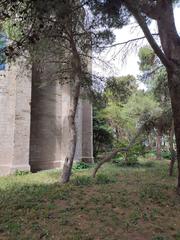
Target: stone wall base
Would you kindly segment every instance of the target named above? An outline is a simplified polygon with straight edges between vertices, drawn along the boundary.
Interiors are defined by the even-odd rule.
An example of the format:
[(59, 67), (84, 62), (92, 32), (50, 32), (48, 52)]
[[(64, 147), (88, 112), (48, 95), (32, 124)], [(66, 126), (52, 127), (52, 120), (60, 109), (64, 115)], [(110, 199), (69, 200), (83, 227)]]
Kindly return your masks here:
[(94, 158), (92, 157), (82, 157), (81, 160), (83, 162), (93, 164), (94, 162)]
[(47, 161), (35, 162), (31, 161), (30, 163), (31, 167), (31, 171), (33, 172), (37, 172), (38, 171), (51, 169), (56, 168), (62, 168), (62, 166), (63, 166), (61, 161)]
[(0, 176), (4, 176), (8, 175), (13, 174), (17, 171), (28, 171), (29, 173), (30, 169), (30, 166), (28, 165), (13, 165), (15, 166), (9, 165), (0, 165)]

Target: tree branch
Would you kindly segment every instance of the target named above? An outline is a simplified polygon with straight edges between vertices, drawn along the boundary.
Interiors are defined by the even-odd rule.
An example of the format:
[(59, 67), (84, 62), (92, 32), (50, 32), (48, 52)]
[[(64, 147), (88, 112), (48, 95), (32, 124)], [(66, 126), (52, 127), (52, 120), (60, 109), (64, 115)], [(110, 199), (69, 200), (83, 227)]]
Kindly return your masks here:
[(125, 0), (124, 2), (129, 11), (131, 12), (141, 28), (144, 33), (145, 36), (151, 46), (156, 54), (164, 65), (164, 66), (169, 67), (171, 67), (171, 64), (169, 60), (168, 60), (163, 52), (153, 37), (148, 27), (144, 17), (141, 14), (138, 9), (133, 7), (132, 5), (132, 1), (128, 0)]
[[(121, 45), (124, 45), (129, 43), (141, 40), (146, 38), (146, 36), (141, 36), (143, 37), (139, 37), (127, 40), (127, 41), (116, 43), (108, 46), (100, 47), (98, 48), (104, 48), (102, 49), (114, 47)], [(153, 33), (152, 36), (159, 36), (159, 34), (157, 33)]]

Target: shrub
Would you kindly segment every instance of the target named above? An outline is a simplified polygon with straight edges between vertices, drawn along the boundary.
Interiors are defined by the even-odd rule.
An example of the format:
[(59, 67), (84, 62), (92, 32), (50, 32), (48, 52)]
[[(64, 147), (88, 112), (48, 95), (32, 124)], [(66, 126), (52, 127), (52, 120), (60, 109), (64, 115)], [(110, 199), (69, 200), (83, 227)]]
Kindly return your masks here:
[(161, 153), (161, 156), (165, 159), (171, 159), (171, 153), (169, 151), (165, 151)]
[(90, 164), (82, 162), (77, 162), (79, 163), (75, 163), (73, 167), (74, 170), (80, 170), (87, 169), (92, 167), (92, 164)]
[(129, 166), (132, 167), (138, 166), (139, 164), (137, 155), (132, 155), (132, 154), (127, 156), (129, 157), (126, 159), (126, 162), (125, 159), (121, 157), (119, 158), (114, 159), (113, 162), (115, 164), (118, 166), (123, 167)]
[(125, 160), (124, 163), (127, 167), (128, 166), (135, 166), (139, 165), (138, 158), (139, 157), (135, 154), (132, 154), (128, 155), (126, 162)]
[(150, 151), (145, 154), (145, 158), (152, 158), (156, 157), (156, 151)]
[(143, 162), (143, 166), (149, 168), (156, 166), (154, 165), (156, 164), (152, 161), (148, 161), (144, 163)]

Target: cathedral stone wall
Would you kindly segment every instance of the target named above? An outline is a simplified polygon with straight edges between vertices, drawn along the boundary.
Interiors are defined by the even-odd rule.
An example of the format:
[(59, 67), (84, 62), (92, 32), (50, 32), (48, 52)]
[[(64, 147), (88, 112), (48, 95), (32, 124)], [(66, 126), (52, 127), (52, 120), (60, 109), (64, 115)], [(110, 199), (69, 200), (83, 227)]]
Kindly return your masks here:
[(18, 169), (25, 170), (30, 170), (29, 161), (29, 146), (30, 124), (30, 112), (31, 90), (31, 71), (25, 67), (24, 63), (19, 61), (19, 62), (14, 64), (10, 67), (6, 66), (6, 70), (0, 71), (0, 130), (0, 175), (6, 175), (12, 173)]
[[(68, 116), (71, 98), (71, 89), (70, 84), (65, 84), (61, 85), (56, 81), (51, 81), (54, 70), (53, 66), (39, 70), (34, 65), (33, 68), (27, 66), (24, 61), (19, 61), (10, 67), (6, 66), (6, 70), (0, 71), (0, 134), (0, 175), (5, 175), (10, 174), (18, 170), (30, 170), (34, 171), (53, 168), (57, 167), (61, 169), (69, 147), (69, 133)], [(77, 135), (77, 143), (75, 157), (76, 161), (84, 160), (89, 162), (93, 162), (92, 139), (92, 117), (91, 104), (84, 98), (79, 100), (79, 104), (76, 117)], [(44, 80), (48, 78), (47, 82)]]
[(45, 169), (49, 169), (55, 167), (60, 167), (61, 155), (61, 110), (62, 106), (61, 101), (61, 86), (55, 81), (51, 83), (50, 79), (47, 81), (46, 77), (51, 73), (41, 72), (34, 65), (33, 69), (32, 88), (32, 97), (31, 120), (30, 153), (30, 164), (33, 171)]

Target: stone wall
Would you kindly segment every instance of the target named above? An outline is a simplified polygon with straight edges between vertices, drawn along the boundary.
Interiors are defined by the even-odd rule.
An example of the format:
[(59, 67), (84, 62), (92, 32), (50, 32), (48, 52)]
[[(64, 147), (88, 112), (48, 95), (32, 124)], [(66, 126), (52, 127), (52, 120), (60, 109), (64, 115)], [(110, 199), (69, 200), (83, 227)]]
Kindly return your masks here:
[(6, 175), (16, 171), (16, 169), (23, 170), (29, 170), (29, 144), (30, 122), (30, 112), (31, 90), (31, 71), (26, 68), (24, 71), (25, 66), (24, 63), (19, 61), (18, 63), (14, 64), (10, 67), (6, 66), (6, 71), (0, 71), (0, 113), (1, 111), (0, 120), (0, 175)]
[[(6, 66), (6, 71), (0, 71), (0, 123), (0, 175), (5, 175), (10, 174), (18, 170), (30, 170), (34, 171), (53, 168), (57, 167), (62, 168), (69, 146), (69, 133), (68, 116), (71, 97), (71, 89), (70, 84), (66, 84), (60, 85), (58, 81), (53, 80), (55, 66), (49, 64), (42, 67), (44, 68), (37, 68), (37, 66), (33, 66), (33, 69), (27, 67), (25, 62), (20, 60), (9, 68)], [(75, 156), (76, 161), (82, 160), (89, 162), (93, 162), (92, 137), (92, 112), (91, 105), (86, 99), (80, 99), (76, 117), (77, 135), (77, 144)]]
[(48, 169), (61, 166), (61, 139), (62, 141), (61, 132), (61, 116), (62, 104), (61, 87), (56, 81), (52, 82), (49, 81), (53, 79), (46, 79), (49, 74), (51, 73), (41, 72), (35, 66), (33, 67), (32, 90), (32, 97), (31, 120), (31, 124), (30, 157), (30, 163), (32, 171), (40, 170), (44, 169)]

